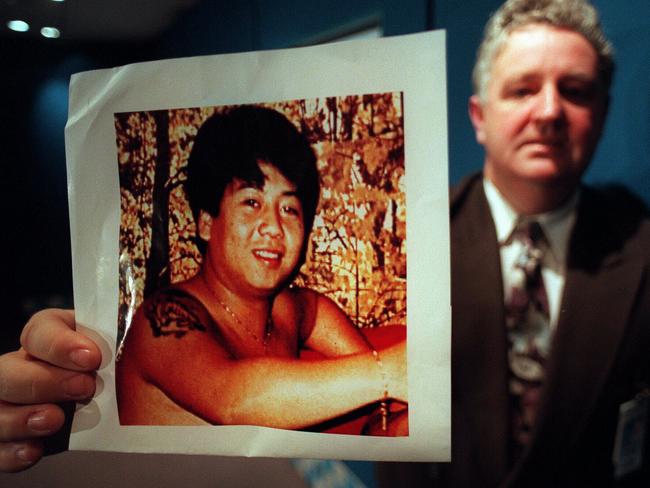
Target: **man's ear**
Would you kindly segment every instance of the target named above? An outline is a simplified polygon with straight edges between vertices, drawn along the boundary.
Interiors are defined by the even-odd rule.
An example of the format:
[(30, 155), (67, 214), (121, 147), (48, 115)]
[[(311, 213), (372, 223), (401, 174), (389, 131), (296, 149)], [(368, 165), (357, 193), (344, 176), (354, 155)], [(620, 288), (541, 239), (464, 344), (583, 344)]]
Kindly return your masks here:
[(483, 106), (480, 98), (476, 95), (472, 95), (469, 99), (468, 107), (469, 117), (474, 128), (476, 140), (479, 144), (483, 145), (485, 140)]
[(201, 239), (205, 241), (209, 241), (211, 236), (212, 216), (208, 212), (201, 210), (199, 214), (198, 223), (198, 234)]

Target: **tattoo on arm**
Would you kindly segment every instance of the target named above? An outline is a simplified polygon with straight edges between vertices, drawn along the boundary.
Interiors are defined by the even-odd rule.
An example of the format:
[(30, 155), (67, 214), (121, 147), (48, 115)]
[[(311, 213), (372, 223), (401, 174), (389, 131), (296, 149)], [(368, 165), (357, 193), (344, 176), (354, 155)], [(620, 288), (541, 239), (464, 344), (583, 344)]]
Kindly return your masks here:
[(167, 290), (156, 294), (145, 306), (144, 313), (150, 324), (154, 337), (161, 337), (172, 336), (176, 338), (181, 338), (189, 332), (196, 331), (205, 332), (207, 329), (206, 324), (201, 322), (201, 316), (206, 315), (201, 313), (202, 305), (193, 297), (179, 290)]

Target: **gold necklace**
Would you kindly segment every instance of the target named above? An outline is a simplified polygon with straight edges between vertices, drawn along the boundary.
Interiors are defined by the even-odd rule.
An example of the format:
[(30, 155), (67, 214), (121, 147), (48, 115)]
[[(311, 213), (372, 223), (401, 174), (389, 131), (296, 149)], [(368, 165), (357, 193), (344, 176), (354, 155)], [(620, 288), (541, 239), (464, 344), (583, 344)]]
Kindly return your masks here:
[[(230, 315), (236, 323), (240, 326), (253, 338), (255, 342), (259, 343), (260, 339), (257, 334), (248, 327), (226, 303), (221, 300), (214, 290), (208, 283), (204, 275), (200, 275), (205, 286), (213, 297), (226, 313)], [(264, 332), (264, 335), (261, 341), (264, 348), (265, 355), (267, 354), (272, 332), (274, 325), (270, 310), (267, 316)]]

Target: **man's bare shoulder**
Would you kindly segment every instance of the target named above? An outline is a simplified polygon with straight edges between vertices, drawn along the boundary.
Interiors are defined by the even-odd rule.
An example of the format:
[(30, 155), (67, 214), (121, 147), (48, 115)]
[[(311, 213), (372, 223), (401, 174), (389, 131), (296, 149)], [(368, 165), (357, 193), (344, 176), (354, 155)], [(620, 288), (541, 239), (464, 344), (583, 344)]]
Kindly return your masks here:
[(315, 290), (296, 286), (288, 289), (282, 293), (287, 295), (288, 298), (291, 299), (300, 306), (314, 314), (318, 311), (323, 312), (323, 310), (327, 310), (331, 309), (342, 312), (338, 304), (333, 299), (322, 293)]
[(155, 292), (143, 302), (139, 310), (141, 320), (145, 319), (149, 326), (154, 337), (164, 337), (171, 336), (179, 339), (191, 332), (205, 332), (212, 323), (212, 319), (203, 304), (194, 296), (182, 287), (169, 287)]
[(192, 293), (180, 286), (173, 286), (155, 292), (145, 299), (137, 311), (127, 333), (120, 359), (116, 364), (116, 385), (121, 424), (140, 424), (177, 425), (200, 423), (201, 419), (190, 407), (192, 395), (187, 386), (201, 381), (206, 368), (221, 372), (223, 364), (232, 357), (221, 339), (213, 320), (204, 306)]
[(191, 293), (181, 285), (158, 290), (145, 299), (138, 309), (127, 332), (122, 355), (125, 362), (135, 361), (141, 367), (159, 366), (168, 353), (174, 356), (186, 354), (197, 355), (204, 351), (209, 354), (215, 354), (215, 348), (225, 354), (220, 336), (214, 321), (205, 306)]
[(300, 340), (303, 341), (310, 335), (314, 325), (317, 309), (319, 297), (324, 296), (319, 293), (311, 289), (295, 286), (291, 286), (286, 288), (276, 296), (273, 306), (273, 318), (276, 323), (292, 324), (298, 328)]
[[(300, 314), (300, 337), (303, 344), (310, 348), (325, 351), (332, 356), (365, 348), (366, 344), (360, 337), (358, 329), (354, 326), (344, 311), (334, 300), (323, 293), (311, 289), (298, 287), (291, 287), (279, 295), (276, 300), (280, 302), (282, 310), (290, 310), (293, 306)], [(276, 309), (274, 304), (274, 319)], [(338, 345), (332, 348), (333, 343)]]

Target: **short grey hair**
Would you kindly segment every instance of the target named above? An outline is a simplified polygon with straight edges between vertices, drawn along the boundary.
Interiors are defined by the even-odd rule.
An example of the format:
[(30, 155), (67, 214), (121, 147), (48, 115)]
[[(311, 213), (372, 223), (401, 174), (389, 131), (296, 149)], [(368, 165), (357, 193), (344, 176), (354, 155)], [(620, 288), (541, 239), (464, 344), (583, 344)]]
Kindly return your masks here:
[(491, 16), (485, 28), (483, 39), (480, 45), (472, 74), (473, 92), (485, 102), (492, 63), (503, 48), (506, 40), (513, 31), (529, 24), (540, 23), (568, 29), (581, 34), (594, 48), (598, 56), (598, 65), (600, 81), (605, 94), (609, 92), (614, 70), (613, 47), (602, 31), (596, 9), (586, 0), (508, 0)]

